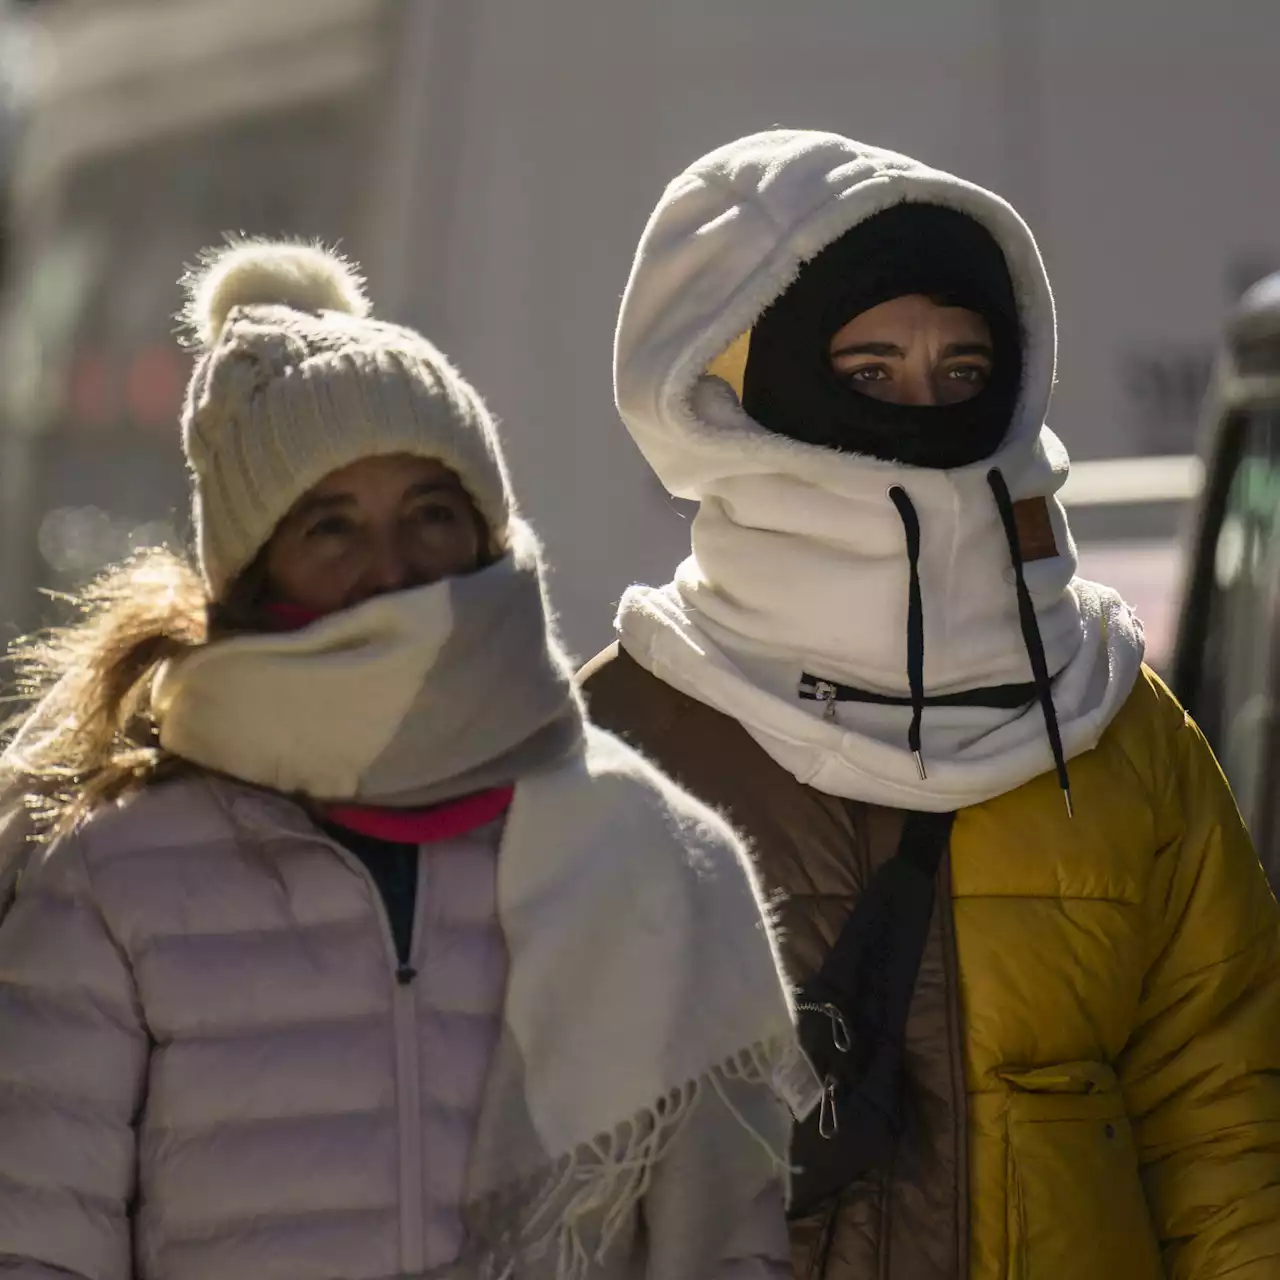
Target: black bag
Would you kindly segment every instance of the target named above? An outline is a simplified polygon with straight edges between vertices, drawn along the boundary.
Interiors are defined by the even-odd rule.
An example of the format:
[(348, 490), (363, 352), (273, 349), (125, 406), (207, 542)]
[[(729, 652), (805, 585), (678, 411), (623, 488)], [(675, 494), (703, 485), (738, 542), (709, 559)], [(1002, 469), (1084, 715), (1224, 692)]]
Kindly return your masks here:
[(933, 912), (937, 872), (956, 815), (907, 812), (897, 851), (870, 879), (819, 973), (801, 988), (798, 1003), (800, 1040), (823, 1086), (820, 1104), (794, 1130), (791, 1217), (805, 1217), (868, 1172), (888, 1168), (904, 1126), (903, 1056), (906, 1021)]

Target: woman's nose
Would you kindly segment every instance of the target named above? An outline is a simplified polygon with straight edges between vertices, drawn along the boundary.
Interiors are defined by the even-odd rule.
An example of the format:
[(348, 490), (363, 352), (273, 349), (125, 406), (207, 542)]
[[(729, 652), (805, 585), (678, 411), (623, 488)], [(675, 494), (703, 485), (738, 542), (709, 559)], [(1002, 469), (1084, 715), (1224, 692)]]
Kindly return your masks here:
[(396, 536), (385, 536), (378, 539), (373, 549), (365, 577), (370, 593), (387, 593), (404, 589), (414, 583), (414, 566)]
[(897, 403), (914, 406), (936, 406), (938, 402), (936, 391), (931, 378), (926, 375), (913, 373), (898, 382), (899, 392)]

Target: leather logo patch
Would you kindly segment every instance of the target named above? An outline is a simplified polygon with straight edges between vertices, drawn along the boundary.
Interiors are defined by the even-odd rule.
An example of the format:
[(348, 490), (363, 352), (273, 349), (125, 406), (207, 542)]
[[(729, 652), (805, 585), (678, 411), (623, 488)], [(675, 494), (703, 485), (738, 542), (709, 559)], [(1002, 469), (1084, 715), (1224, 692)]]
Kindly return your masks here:
[(1043, 496), (1018, 501), (1012, 505), (1018, 541), (1024, 564), (1057, 557), (1059, 553), (1056, 543), (1047, 500)]

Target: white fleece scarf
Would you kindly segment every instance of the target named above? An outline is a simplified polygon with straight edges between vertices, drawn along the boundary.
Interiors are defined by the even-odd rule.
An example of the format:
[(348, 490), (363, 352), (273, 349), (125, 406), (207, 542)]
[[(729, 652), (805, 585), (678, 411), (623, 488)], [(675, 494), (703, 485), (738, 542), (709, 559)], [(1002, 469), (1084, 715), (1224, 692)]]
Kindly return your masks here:
[[(1054, 705), (1067, 759), (1093, 748), (1133, 687), (1143, 656), (1142, 627), (1115, 593), (1075, 578), (1076, 552), (1056, 493), (1067, 477), (1067, 452), (1042, 422), (1054, 375), (1053, 302), (1034, 241), (1015, 213), (996, 196), (908, 159), (827, 134), (777, 130), (741, 140), (706, 157), (670, 185), (642, 238), (620, 316), (615, 357), (617, 401), (632, 435), (672, 494), (699, 500), (691, 556), (664, 589), (633, 588), (623, 597), (617, 623), (622, 645), (641, 665), (675, 687), (739, 720), (768, 753), (800, 781), (834, 795), (898, 807), (943, 811), (989, 800), (1054, 767), (1041, 707), (1033, 701), (1013, 709), (925, 705), (922, 723), (923, 778), (908, 742), (911, 707), (842, 700), (828, 719), (821, 704), (801, 696), (803, 676), (896, 698), (908, 697), (908, 554), (903, 522), (888, 491), (902, 487), (919, 517), (925, 699), (1032, 681), (1032, 668), (1019, 620), (1012, 556), (987, 474), (997, 467), (1019, 509), (1040, 521), (1024, 538), (1025, 574), (1053, 683)], [(730, 386), (706, 367), (745, 331), (809, 258), (860, 220), (905, 198), (959, 208), (984, 224), (1005, 250), (1023, 318), (1025, 382), (1008, 439), (995, 457), (946, 473), (846, 455), (772, 435), (748, 418)]]
[[(163, 670), (153, 697), (164, 746), (202, 765), (253, 783), (317, 798), (413, 804), (506, 779), (516, 784), (498, 855), (498, 909), (510, 960), (503, 1031), (492, 1060), (472, 1158), (467, 1218), (472, 1242), (457, 1275), (578, 1277), (618, 1274), (608, 1253), (670, 1144), (696, 1107), (723, 1108), (723, 1123), (748, 1128), (756, 1157), (726, 1169), (720, 1186), (688, 1189), (718, 1212), (740, 1212), (770, 1179), (784, 1175), (789, 1120), (770, 1082), (796, 1065), (791, 1012), (761, 900), (741, 847), (717, 818), (681, 793), (615, 739), (583, 724), (567, 665), (546, 623), (536, 542), (517, 522), (507, 558), (477, 574), (378, 599), (294, 633), (220, 641)], [(677, 1280), (704, 1280), (715, 1264), (692, 1248)]]

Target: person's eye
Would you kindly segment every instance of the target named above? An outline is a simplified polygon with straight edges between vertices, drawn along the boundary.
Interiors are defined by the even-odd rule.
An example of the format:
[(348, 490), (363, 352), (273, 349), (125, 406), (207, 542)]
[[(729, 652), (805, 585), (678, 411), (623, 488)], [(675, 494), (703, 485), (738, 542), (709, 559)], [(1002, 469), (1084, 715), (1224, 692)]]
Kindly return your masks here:
[(979, 384), (986, 381), (989, 372), (982, 366), (957, 366), (948, 370), (946, 375), (949, 379), (974, 384)]
[(875, 382), (887, 380), (890, 376), (888, 370), (882, 365), (868, 365), (845, 371), (844, 376), (847, 380), (855, 382)]
[(444, 503), (428, 503), (415, 508), (411, 514), (411, 519), (416, 523), (428, 526), (456, 524), (458, 516), (453, 507)]
[(354, 527), (352, 521), (348, 517), (340, 515), (332, 515), (321, 518), (306, 528), (305, 536), (308, 540), (317, 539), (333, 539), (347, 537), (352, 533)]

